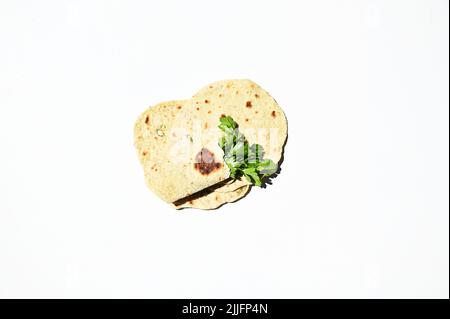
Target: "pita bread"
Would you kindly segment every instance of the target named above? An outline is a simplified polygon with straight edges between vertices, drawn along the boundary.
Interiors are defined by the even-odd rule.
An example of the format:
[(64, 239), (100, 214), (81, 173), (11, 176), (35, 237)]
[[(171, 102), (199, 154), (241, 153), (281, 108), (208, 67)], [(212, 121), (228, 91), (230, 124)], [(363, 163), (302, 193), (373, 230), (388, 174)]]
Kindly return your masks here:
[(226, 203), (234, 202), (245, 196), (249, 191), (251, 186), (246, 185), (229, 192), (219, 192), (213, 191), (202, 194), (198, 197), (194, 198), (190, 198), (180, 202), (176, 202), (172, 204), (176, 209), (190, 208), (194, 208), (206, 210), (216, 209)]
[[(194, 120), (191, 116), (189, 101), (172, 101), (155, 105), (141, 114), (135, 125), (135, 144), (141, 164), (143, 165), (146, 183), (160, 198), (170, 203), (190, 195), (226, 179), (229, 175), (228, 167), (223, 162), (223, 152), (218, 145), (217, 140), (210, 136), (194, 133), (195, 127)], [(207, 150), (207, 156), (211, 163), (205, 163), (205, 168), (199, 167), (197, 159), (200, 153), (202, 162), (203, 150)]]
[[(223, 160), (223, 152), (218, 146), (218, 141), (222, 133), (217, 127), (221, 116), (231, 116), (239, 125), (239, 129), (246, 137), (250, 144), (257, 143), (263, 146), (266, 157), (278, 163), (281, 158), (287, 135), (287, 123), (285, 115), (274, 99), (265, 91), (251, 80), (227, 80), (213, 83), (204, 87), (190, 100), (172, 101), (158, 104), (145, 111), (138, 119), (135, 125), (135, 144), (141, 164), (143, 165), (146, 183), (159, 197), (168, 202), (180, 201), (208, 188), (213, 188), (205, 191), (204, 198), (197, 198), (183, 207), (194, 207), (202, 209), (210, 209), (208, 205), (215, 207), (244, 196), (249, 190), (247, 180), (228, 181), (229, 171)], [(209, 165), (202, 169), (205, 152)], [(222, 186), (214, 188), (218, 183)]]

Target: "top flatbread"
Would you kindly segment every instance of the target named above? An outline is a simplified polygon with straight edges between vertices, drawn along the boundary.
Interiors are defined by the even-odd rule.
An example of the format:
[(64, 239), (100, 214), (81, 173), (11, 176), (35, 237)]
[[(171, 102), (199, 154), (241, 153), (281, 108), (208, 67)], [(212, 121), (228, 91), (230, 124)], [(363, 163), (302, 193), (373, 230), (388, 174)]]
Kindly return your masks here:
[[(229, 176), (229, 171), (227, 166), (223, 164), (223, 152), (218, 145), (217, 141), (203, 134), (196, 133), (196, 124), (191, 116), (191, 106), (190, 101), (174, 101), (161, 103), (146, 110), (139, 118), (135, 126), (135, 144), (139, 155), (140, 161), (144, 168), (146, 184), (161, 198), (167, 202), (173, 202), (224, 180)], [(206, 171), (202, 167), (198, 167), (197, 162), (198, 154), (203, 157), (203, 149), (208, 150), (208, 160), (211, 159), (211, 163), (206, 163)]]

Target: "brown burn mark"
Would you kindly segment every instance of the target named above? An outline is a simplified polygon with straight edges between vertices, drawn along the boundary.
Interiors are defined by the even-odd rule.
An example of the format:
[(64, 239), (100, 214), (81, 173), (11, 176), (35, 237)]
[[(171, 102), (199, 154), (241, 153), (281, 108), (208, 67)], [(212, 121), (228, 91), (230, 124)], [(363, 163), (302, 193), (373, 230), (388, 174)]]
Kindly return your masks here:
[(181, 109), (182, 107), (183, 106), (179, 105), (178, 104), (177, 109)]
[(206, 113), (211, 114), (211, 110), (210, 110)]
[(143, 151), (142, 154), (143, 156), (147, 156), (145, 155), (149, 154), (145, 151)]
[(218, 94), (218, 97), (221, 97), (219, 98), (223, 97), (223, 94)]
[(253, 107), (252, 106), (252, 102), (251, 101), (247, 101), (246, 103), (246, 107), (249, 108)]
[(201, 109), (198, 107), (195, 109), (198, 111)]
[(274, 110), (271, 112), (271, 116), (275, 118), (276, 116), (276, 112)]
[(148, 126), (149, 122), (149, 115), (147, 115), (145, 119), (145, 124), (147, 124)]
[(227, 116), (225, 114), (221, 114), (220, 118), (223, 118)]
[(204, 101), (205, 104), (208, 104), (210, 101), (206, 99)]
[(260, 96), (258, 94), (254, 94), (255, 98), (259, 98)]
[(204, 124), (204, 128), (207, 129), (208, 128), (208, 124), (206, 121)]
[(198, 171), (203, 175), (208, 175), (214, 171), (219, 169), (222, 167), (222, 163), (218, 162), (215, 161), (214, 153), (205, 148), (202, 148), (200, 152), (198, 152), (195, 158), (194, 168)]
[(246, 117), (245, 122), (249, 122), (249, 119), (247, 118)]

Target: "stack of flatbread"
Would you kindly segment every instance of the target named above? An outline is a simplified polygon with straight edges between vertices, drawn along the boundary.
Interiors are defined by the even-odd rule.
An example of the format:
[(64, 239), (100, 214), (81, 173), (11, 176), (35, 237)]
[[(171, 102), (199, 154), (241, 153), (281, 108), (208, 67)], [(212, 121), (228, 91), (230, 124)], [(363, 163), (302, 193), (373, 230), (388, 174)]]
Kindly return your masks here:
[(190, 207), (201, 209), (215, 209), (226, 203), (237, 201), (249, 192), (251, 185), (245, 178), (229, 179), (230, 172), (223, 160), (223, 152), (217, 143), (223, 134), (218, 128), (221, 116), (230, 116), (238, 123), (239, 128), (250, 144), (256, 143), (263, 146), (265, 153), (264, 157), (270, 159), (276, 163), (280, 161), (287, 135), (287, 123), (285, 115), (274, 99), (258, 85), (249, 80), (224, 80), (207, 85), (190, 99), (165, 102), (150, 107), (139, 116), (134, 128), (135, 147), (144, 170), (146, 184), (158, 196), (178, 209)]

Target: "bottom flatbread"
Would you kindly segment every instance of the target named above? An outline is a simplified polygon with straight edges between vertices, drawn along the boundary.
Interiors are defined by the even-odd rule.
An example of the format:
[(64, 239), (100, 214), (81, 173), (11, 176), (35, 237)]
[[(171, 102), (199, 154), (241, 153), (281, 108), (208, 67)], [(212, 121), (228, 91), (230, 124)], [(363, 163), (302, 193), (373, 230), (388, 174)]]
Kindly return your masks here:
[(232, 192), (239, 188), (249, 185), (251, 185), (251, 183), (247, 181), (244, 177), (240, 177), (239, 179), (226, 181), (225, 183), (221, 183), (222, 186), (218, 187), (213, 186), (208, 188), (216, 192), (223, 193)]
[(194, 208), (206, 210), (216, 209), (224, 204), (237, 201), (246, 195), (252, 186), (246, 185), (238, 188), (232, 191), (225, 192), (221, 192), (209, 189), (200, 192), (178, 201), (173, 203), (174, 208), (178, 209), (189, 208)]

